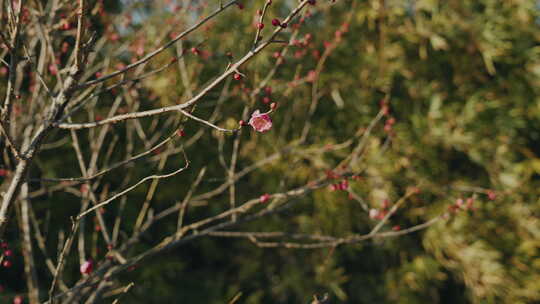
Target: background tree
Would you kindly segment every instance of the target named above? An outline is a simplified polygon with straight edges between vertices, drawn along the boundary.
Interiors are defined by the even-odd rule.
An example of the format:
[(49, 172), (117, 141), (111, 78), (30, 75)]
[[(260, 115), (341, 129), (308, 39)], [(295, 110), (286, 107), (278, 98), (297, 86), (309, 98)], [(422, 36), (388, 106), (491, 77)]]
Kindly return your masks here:
[(418, 302), (531, 303), (540, 300), (538, 246), (539, 110), (538, 10), (535, 1), (434, 1), (430, 0), (306, 1), (31, 1), (3, 1), (0, 13), (2, 120), (2, 202), (0, 206), (2, 300), (34, 303), (169, 302), (206, 303), (292, 303), (328, 300), (343, 303)]

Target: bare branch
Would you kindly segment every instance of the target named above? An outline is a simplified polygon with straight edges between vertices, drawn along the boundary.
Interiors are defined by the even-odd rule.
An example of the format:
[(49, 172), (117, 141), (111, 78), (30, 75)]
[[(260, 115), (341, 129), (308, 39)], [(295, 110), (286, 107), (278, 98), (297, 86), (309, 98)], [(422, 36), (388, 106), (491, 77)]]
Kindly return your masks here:
[(114, 195), (110, 198), (93, 206), (93, 207), (77, 215), (76, 219), (77, 221), (89, 213), (93, 211), (106, 205), (117, 198), (122, 196), (131, 191), (141, 184), (149, 180), (156, 179), (167, 178), (175, 175), (183, 171), (188, 168), (189, 162), (186, 155), (184, 154), (186, 165), (183, 167), (170, 173), (162, 175), (153, 175), (145, 177), (135, 184), (120, 192)]
[(94, 80), (89, 81), (78, 86), (78, 89), (83, 88), (103, 82), (116, 76), (125, 73), (130, 70), (138, 66), (147, 62), (154, 57), (173, 45), (179, 40), (183, 38), (222, 12), (229, 7), (237, 3), (237, 0), (235, 0), (230, 2), (219, 8), (208, 16), (204, 18), (197, 23), (193, 25), (186, 30), (179, 34), (173, 39), (162, 46), (151, 52), (141, 59), (129, 65), (122, 69)]
[[(179, 111), (191, 106), (207, 94), (211, 90), (232, 74), (236, 72), (239, 68), (251, 59), (269, 45), (274, 37), (281, 32), (282, 28), (278, 27), (273, 33), (270, 38), (248, 53), (242, 58), (234, 64), (231, 65), (229, 69), (224, 72), (191, 99), (181, 104), (145, 111), (120, 115), (108, 118), (97, 122), (75, 124), (59, 123), (61, 124), (55, 123), (54, 126), (63, 129), (78, 129), (91, 128), (102, 125), (118, 123), (125, 120), (134, 119), (152, 116), (174, 111)], [(295, 8), (283, 22), (288, 22), (299, 13), (302, 8), (307, 4), (309, 0), (304, 0)], [(225, 6), (226, 8), (237, 1), (234, 1)], [(115, 77), (119, 73), (115, 74), (113, 73)]]

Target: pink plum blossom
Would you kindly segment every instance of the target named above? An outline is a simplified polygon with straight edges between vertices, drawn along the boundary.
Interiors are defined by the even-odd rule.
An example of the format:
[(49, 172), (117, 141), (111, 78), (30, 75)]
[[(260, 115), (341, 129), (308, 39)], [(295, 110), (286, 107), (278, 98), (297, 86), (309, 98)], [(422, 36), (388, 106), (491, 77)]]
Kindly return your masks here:
[(259, 110), (257, 110), (253, 112), (251, 117), (249, 121), (249, 126), (250, 124), (253, 128), (253, 129), (259, 132), (265, 132), (271, 129), (272, 125), (272, 121), (270, 117), (267, 113), (262, 113), (261, 114)]
[(92, 272), (93, 268), (93, 264), (92, 260), (86, 260), (80, 267), (80, 272), (83, 274), (90, 274)]
[(372, 219), (376, 219), (378, 218), (380, 214), (379, 210), (375, 209), (370, 209), (369, 212), (369, 217)]

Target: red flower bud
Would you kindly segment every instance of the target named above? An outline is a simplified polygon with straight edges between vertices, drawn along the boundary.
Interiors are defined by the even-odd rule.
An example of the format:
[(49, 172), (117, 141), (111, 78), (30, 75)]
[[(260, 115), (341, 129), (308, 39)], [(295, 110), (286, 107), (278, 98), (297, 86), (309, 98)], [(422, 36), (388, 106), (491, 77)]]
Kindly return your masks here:
[(63, 42), (61, 48), (61, 52), (64, 54), (68, 52), (69, 48), (69, 43), (67, 42)]
[(23, 297), (19, 295), (17, 297), (16, 295), (13, 299), (13, 304), (22, 304), (23, 302)]
[(52, 64), (50, 64), (48, 68), (49, 71), (52, 75), (56, 75), (58, 71), (57, 70), (56, 66)]
[(271, 196), (268, 194), (266, 193), (260, 196), (260, 202), (263, 203), (267, 202), (270, 198)]
[(306, 75), (306, 81), (310, 82), (314, 82), (316, 80), (317, 76), (317, 74), (315, 70), (310, 70), (308, 73), (307, 77)]
[(80, 267), (80, 272), (83, 274), (90, 274), (92, 272), (93, 268), (93, 261), (91, 260), (86, 260)]
[(200, 50), (198, 48), (194, 47), (192, 49), (191, 47), (191, 52), (196, 55), (199, 55), (200, 54)]

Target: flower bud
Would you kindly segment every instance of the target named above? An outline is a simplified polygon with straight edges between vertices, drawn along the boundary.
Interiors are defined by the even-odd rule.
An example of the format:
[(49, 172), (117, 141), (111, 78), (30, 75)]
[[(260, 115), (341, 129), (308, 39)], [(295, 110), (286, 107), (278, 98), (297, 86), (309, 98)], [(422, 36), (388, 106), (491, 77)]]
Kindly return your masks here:
[(92, 272), (93, 268), (93, 261), (91, 260), (86, 260), (80, 267), (80, 272), (83, 274), (90, 274)]
[(270, 198), (271, 196), (268, 194), (266, 193), (260, 196), (260, 202), (263, 203), (267, 202)]

